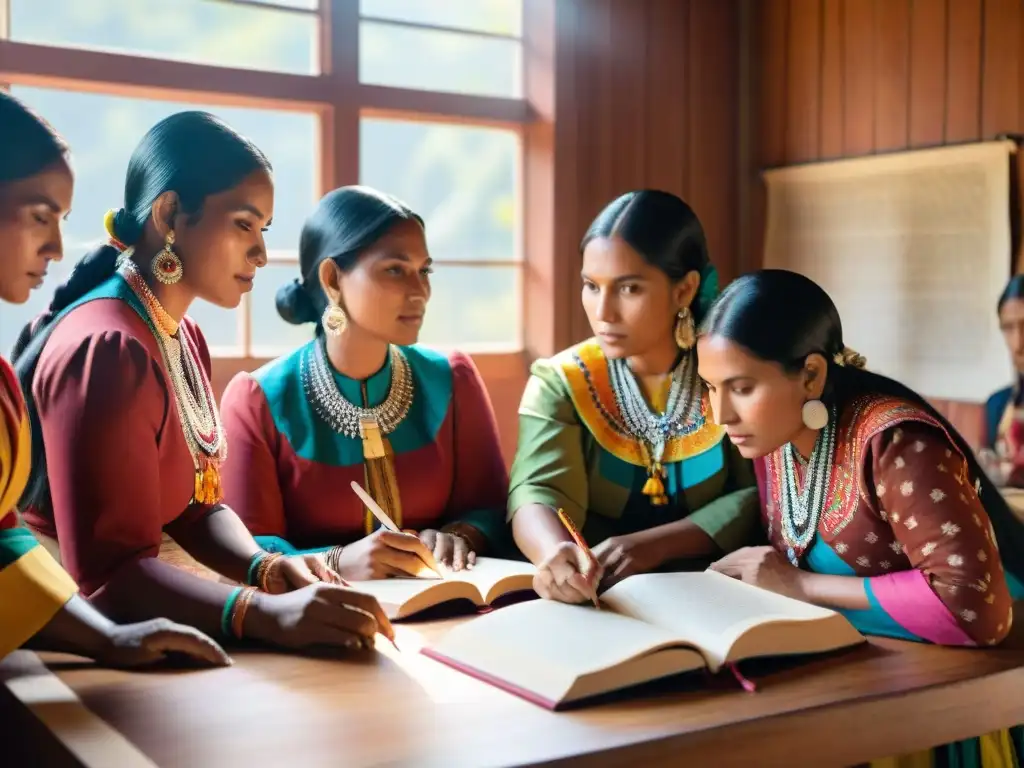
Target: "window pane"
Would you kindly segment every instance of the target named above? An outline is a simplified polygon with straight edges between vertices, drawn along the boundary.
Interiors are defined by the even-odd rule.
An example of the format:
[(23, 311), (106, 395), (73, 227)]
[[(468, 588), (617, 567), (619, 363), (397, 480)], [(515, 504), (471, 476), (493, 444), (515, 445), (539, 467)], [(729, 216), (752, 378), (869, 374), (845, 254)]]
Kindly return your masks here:
[(522, 93), (522, 43), (517, 40), (481, 37), (467, 34), (433, 30), (415, 29), (382, 23), (363, 21), (360, 25), (359, 52), (359, 78), (363, 83), (415, 89), (514, 98), (520, 98)]
[(288, 323), (281, 319), (276, 310), (275, 297), (279, 288), (299, 277), (299, 268), (297, 263), (276, 264), (271, 263), (259, 270), (250, 296), (251, 316), (251, 356), (271, 358), (281, 355), (302, 345), (312, 338), (315, 330), (311, 324), (297, 326)]
[(522, 33), (522, 0), (444, 0), (432, 2), (421, 0), (360, 0), (360, 11), (361, 15), (422, 24), (462, 28), (469, 30), (511, 35), (519, 37)]
[(518, 204), (517, 173), (519, 162), (519, 142), (516, 133), (500, 129), (363, 118), (360, 132), (360, 182), (401, 198), (425, 219), (428, 244), (434, 259), (487, 260), (518, 260), (517, 235), (521, 220)]
[(10, 37), (18, 41), (62, 46), (83, 47), (249, 69), (279, 71), (305, 74), (318, 72), (318, 17), (314, 14), (308, 15), (207, 0), (31, 0), (11, 0)]
[[(73, 210), (65, 226), (65, 260), (51, 266), (47, 282), (24, 307), (0, 304), (0, 350), (8, 353), (19, 328), (49, 302), (53, 290), (88, 249), (103, 238), (102, 219), (106, 210), (122, 205), (125, 172), (130, 154), (145, 132), (163, 117), (195, 106), (104, 95), (18, 87), (11, 91), (45, 116), (70, 143), (76, 178)], [(209, 109), (254, 141), (268, 156), (275, 167), (275, 221), (266, 236), (268, 249), (295, 253), (301, 227), (316, 201), (317, 117), (306, 113), (217, 107)], [(235, 314), (198, 302), (189, 312), (201, 323), (211, 347), (231, 347), (237, 342)]]
[(515, 266), (501, 267), (466, 267), (440, 264), (431, 279), (432, 291), (420, 337), (422, 343), (440, 346), (520, 345), (520, 268)]

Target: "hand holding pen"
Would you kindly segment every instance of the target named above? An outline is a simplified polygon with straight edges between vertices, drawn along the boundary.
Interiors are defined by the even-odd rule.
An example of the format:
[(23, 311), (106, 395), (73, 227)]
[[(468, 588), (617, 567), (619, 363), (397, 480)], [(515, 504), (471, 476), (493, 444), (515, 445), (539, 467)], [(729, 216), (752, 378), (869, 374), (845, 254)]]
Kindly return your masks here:
[(595, 607), (600, 608), (596, 590), (603, 573), (603, 569), (570, 518), (560, 508), (556, 514), (571, 536), (572, 540), (560, 543), (545, 561), (538, 565), (538, 572), (534, 579), (534, 589), (542, 597), (568, 603), (578, 603), (591, 601)]

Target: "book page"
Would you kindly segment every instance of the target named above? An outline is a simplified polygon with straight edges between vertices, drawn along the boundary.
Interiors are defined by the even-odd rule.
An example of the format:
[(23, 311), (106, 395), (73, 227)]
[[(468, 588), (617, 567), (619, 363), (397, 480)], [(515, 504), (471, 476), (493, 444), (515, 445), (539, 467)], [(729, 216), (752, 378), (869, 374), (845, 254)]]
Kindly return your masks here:
[(675, 635), (686, 638), (704, 651), (712, 670), (725, 661), (733, 644), (744, 632), (757, 625), (775, 621), (809, 622), (827, 620), (838, 615), (833, 611), (750, 586), (732, 578), (715, 572), (708, 571), (697, 573), (657, 573), (632, 576), (616, 585), (602, 595), (601, 601), (620, 613), (662, 628)]
[[(682, 641), (671, 632), (609, 611), (539, 599), (498, 610), (471, 620), (455, 628), (430, 647), (431, 653), (554, 701), (560, 700), (581, 677), (607, 669), (662, 648), (679, 646)], [(703, 667), (703, 659), (695, 652), (689, 657), (676, 661), (676, 672)]]
[(483, 602), (489, 602), (500, 595), (491, 593), (497, 586), (501, 593), (523, 589), (532, 589), (532, 578), (536, 573), (536, 566), (529, 562), (496, 558), (480, 557), (471, 569), (456, 572), (448, 570), (444, 575), (445, 581), (458, 581), (473, 584), (479, 591)]
[(1005, 384), (1012, 373), (998, 326), (995, 302), (1011, 273), (1012, 256), (1010, 186), (1010, 159), (1016, 148), (1012, 142), (995, 141), (803, 165), (767, 171), (768, 211), (763, 267), (793, 270), (811, 278), (827, 291), (839, 310), (846, 344), (866, 357), (868, 369), (896, 379), (926, 397), (976, 401)]

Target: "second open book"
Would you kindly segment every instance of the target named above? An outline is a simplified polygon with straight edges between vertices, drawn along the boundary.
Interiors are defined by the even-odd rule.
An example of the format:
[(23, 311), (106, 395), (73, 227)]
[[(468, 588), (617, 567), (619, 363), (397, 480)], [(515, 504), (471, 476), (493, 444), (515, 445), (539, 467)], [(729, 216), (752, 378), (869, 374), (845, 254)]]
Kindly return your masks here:
[(572, 702), (668, 676), (705, 668), (715, 673), (726, 664), (756, 657), (822, 653), (861, 643), (865, 638), (840, 614), (754, 587), (714, 572), (634, 575), (602, 594), (601, 610), (540, 599), (506, 607), (458, 625), (422, 653), (547, 708), (555, 709)]

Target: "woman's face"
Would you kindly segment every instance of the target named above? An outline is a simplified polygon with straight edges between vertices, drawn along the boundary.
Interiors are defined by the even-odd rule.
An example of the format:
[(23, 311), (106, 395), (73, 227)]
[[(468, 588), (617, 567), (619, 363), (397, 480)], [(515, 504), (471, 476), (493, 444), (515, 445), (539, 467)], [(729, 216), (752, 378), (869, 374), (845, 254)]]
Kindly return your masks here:
[(739, 345), (720, 336), (701, 336), (697, 342), (698, 372), (708, 388), (715, 421), (725, 427), (730, 439), (745, 458), (752, 459), (767, 455), (788, 443), (796, 441), (808, 430), (803, 424), (802, 410), (804, 402), (819, 397), (824, 386), (824, 359), (814, 355), (808, 358), (808, 367), (794, 374), (787, 373), (779, 364), (759, 359)]
[(582, 302), (593, 333), (609, 358), (621, 358), (638, 356), (672, 343), (677, 313), (692, 302), (699, 283), (699, 276), (695, 271), (674, 284), (663, 271), (651, 265), (624, 240), (613, 238), (596, 238), (588, 243), (583, 252), (582, 283)]
[(1014, 298), (1005, 301), (999, 311), (999, 321), (1002, 332), (1016, 370), (1020, 373), (1024, 373), (1024, 299)]
[(175, 236), (174, 251), (182, 261), (183, 271), (181, 284), (189, 288), (198, 297), (224, 308), (234, 308), (238, 306), (244, 293), (251, 291), (257, 269), (267, 263), (264, 233), (273, 219), (274, 191), (272, 179), (264, 169), (249, 174), (240, 184), (230, 190), (207, 197), (203, 204), (201, 215), (195, 220), (181, 212), (174, 216)]
[(35, 175), (28, 178), (0, 185), (0, 300), (20, 304), (28, 300), (31, 290), (42, 285), (49, 263), (63, 257), (61, 223), (72, 207), (73, 176), (67, 163), (62, 160), (52, 164)]
[(403, 220), (396, 224), (374, 244), (360, 255), (351, 269), (344, 273), (329, 259), (321, 265), (321, 281), (329, 296), (337, 296), (340, 289), (340, 304), (346, 313), (350, 325), (390, 344), (409, 345), (417, 342), (431, 293), (430, 276), (432, 269), (423, 228), (414, 220)]

